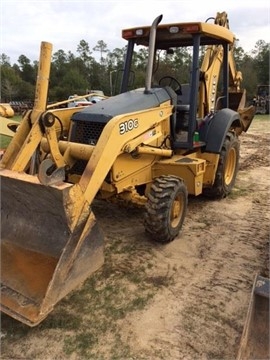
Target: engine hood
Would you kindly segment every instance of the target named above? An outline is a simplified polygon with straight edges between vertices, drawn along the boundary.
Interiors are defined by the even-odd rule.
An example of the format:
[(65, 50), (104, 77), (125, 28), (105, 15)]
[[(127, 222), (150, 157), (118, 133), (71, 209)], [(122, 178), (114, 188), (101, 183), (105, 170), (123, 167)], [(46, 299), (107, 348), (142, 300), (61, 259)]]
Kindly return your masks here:
[(115, 116), (135, 112), (160, 106), (164, 102), (170, 100), (177, 95), (169, 88), (152, 88), (150, 93), (145, 94), (144, 88), (142, 88), (120, 94), (107, 99), (101, 101), (93, 105), (86, 108), (81, 111), (74, 114), (71, 119), (73, 121), (95, 122), (106, 123)]

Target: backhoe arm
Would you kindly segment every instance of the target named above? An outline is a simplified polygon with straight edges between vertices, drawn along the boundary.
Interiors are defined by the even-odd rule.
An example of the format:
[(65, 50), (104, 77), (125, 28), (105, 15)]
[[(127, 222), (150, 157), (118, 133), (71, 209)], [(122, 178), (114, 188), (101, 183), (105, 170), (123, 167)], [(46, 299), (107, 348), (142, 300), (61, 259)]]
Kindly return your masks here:
[[(201, 84), (199, 92), (200, 99), (199, 106), (199, 117), (203, 117), (212, 112), (218, 109), (218, 86), (220, 74), (224, 59), (224, 49), (222, 45), (209, 45), (206, 50), (201, 67)], [(236, 66), (233, 54), (234, 44), (230, 46), (228, 53), (229, 81), (229, 91), (230, 95), (229, 99), (230, 103), (229, 107), (236, 110), (245, 108), (245, 91), (241, 89), (242, 77), (242, 73), (236, 69)], [(217, 13), (215, 20), (215, 24), (225, 27), (229, 29), (229, 21), (225, 12)]]

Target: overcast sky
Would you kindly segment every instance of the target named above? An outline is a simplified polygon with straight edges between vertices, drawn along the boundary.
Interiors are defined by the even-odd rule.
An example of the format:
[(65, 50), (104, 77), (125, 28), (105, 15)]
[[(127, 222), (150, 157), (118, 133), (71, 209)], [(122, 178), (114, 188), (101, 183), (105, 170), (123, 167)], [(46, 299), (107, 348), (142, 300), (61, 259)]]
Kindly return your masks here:
[(31, 0), (1, 0), (1, 24), (0, 53), (7, 55), (10, 59), (11, 64), (17, 62), (19, 56), (23, 54), (33, 61), (39, 59), (40, 43), (46, 41), (53, 44), (53, 53), (61, 49), (66, 52), (70, 51), (78, 55), (76, 50), (80, 40), (85, 40), (89, 45), (91, 50), (102, 39), (107, 45), (108, 49), (112, 51), (116, 48), (123, 48), (127, 42), (121, 38), (121, 29), (138, 26), (150, 25), (156, 16), (163, 14), (162, 23), (194, 21), (204, 21), (209, 17), (215, 17), (217, 12), (227, 11), (231, 29), (239, 40), (238, 45), (242, 47), (245, 52), (251, 52), (258, 40), (264, 40), (270, 43), (270, 0), (264, 0), (191, 0), (187, 1), (177, 0), (127, 0), (123, 1), (111, 0), (69, 0)]

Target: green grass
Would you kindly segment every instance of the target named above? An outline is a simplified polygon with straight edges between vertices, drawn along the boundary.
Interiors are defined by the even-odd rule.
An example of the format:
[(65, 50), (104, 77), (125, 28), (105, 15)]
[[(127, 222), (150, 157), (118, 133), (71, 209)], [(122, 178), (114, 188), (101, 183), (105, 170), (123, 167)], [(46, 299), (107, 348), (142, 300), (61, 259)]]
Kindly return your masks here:
[(14, 121), (19, 121), (19, 123), (22, 119), (22, 116), (20, 115), (16, 115), (14, 116), (9, 120)]
[(238, 186), (235, 186), (232, 190), (232, 192), (228, 195), (228, 199), (229, 198), (233, 200), (236, 199), (240, 197), (247, 196), (250, 192), (251, 191), (247, 188), (242, 188)]
[(269, 114), (267, 115), (268, 114), (261, 115), (263, 114), (257, 114), (256, 116), (255, 114), (254, 120), (257, 120), (261, 121), (268, 120), (270, 119), (270, 115)]
[(259, 115), (255, 115), (248, 131), (248, 132), (255, 126), (256, 128), (256, 125), (262, 126), (266, 126), (266, 130), (267, 128), (269, 131), (270, 125), (270, 115), (265, 115), (257, 114)]
[(9, 144), (11, 140), (11, 137), (3, 135), (0, 135), (0, 149), (6, 149)]

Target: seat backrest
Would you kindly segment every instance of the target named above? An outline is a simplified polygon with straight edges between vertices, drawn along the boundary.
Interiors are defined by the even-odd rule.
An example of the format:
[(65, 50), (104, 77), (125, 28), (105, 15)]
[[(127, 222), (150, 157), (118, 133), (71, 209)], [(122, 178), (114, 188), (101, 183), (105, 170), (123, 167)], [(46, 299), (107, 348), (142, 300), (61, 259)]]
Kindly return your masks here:
[(187, 131), (188, 129), (189, 116), (190, 100), (190, 85), (188, 84), (184, 84), (181, 86), (182, 94), (183, 95), (178, 95), (177, 98), (176, 114), (177, 118), (176, 123), (176, 133), (179, 133), (179, 131)]
[(188, 84), (183, 84), (181, 85), (182, 95), (177, 95), (177, 104), (180, 105), (189, 105), (190, 101), (190, 85)]

